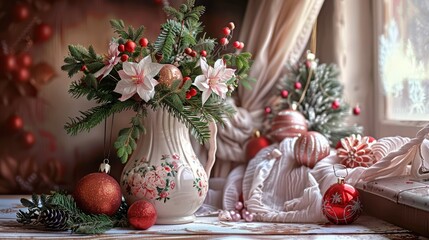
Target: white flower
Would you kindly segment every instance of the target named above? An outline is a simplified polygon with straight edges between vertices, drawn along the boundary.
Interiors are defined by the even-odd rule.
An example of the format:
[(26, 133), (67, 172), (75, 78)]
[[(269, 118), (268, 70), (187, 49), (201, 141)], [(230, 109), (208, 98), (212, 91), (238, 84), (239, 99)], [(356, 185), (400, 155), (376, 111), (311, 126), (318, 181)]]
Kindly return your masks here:
[(162, 64), (154, 63), (151, 60), (150, 56), (147, 56), (138, 63), (128, 62), (123, 62), (123, 70), (119, 71), (118, 73), (121, 79), (117, 84), (115, 90), (113, 91), (122, 94), (122, 96), (119, 100), (124, 101), (132, 97), (136, 92), (144, 101), (148, 102), (154, 96), (155, 92), (154, 87), (159, 83), (153, 77), (157, 75), (163, 66)]
[(95, 73), (94, 74), (95, 77), (97, 78), (101, 76), (101, 78), (103, 78), (108, 75), (113, 68), (120, 60), (119, 53), (120, 55), (120, 53), (118, 49), (118, 43), (112, 41), (111, 43), (110, 41), (108, 53), (104, 58), (104, 62), (105, 66)]
[(206, 61), (201, 57), (200, 62), (201, 69), (203, 74), (196, 77), (194, 84), (202, 93), (202, 104), (204, 104), (210, 96), (212, 92), (213, 92), (219, 96), (224, 100), (228, 91), (228, 87), (225, 82), (233, 77), (235, 70), (233, 69), (227, 68), (222, 59), (218, 59), (215, 63), (214, 68), (208, 65)]

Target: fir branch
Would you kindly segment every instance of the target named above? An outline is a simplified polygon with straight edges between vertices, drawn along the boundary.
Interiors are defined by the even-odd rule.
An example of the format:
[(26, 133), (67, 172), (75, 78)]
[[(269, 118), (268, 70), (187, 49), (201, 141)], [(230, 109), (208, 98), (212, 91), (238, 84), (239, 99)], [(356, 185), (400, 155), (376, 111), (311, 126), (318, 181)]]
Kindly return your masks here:
[(80, 132), (87, 131), (89, 132), (92, 128), (96, 126), (105, 119), (114, 113), (118, 113), (127, 110), (132, 109), (136, 103), (132, 100), (128, 100), (123, 102), (117, 101), (112, 103), (108, 103), (98, 106), (92, 108), (84, 112), (81, 112), (82, 116), (74, 118), (71, 118), (69, 122), (65, 124), (65, 129), (68, 134), (75, 135)]
[(131, 127), (127, 128), (121, 129), (115, 142), (114, 146), (117, 151), (117, 155), (121, 160), (122, 163), (126, 163), (128, 161), (129, 157), (134, 151), (137, 147), (137, 141), (140, 137), (140, 135), (146, 131), (141, 121), (143, 114), (138, 114), (132, 118), (131, 123)]
[(162, 53), (163, 58), (169, 61), (172, 55), (176, 38), (179, 34), (181, 29), (181, 25), (179, 22), (172, 20), (167, 20), (167, 22), (161, 25), (161, 32), (158, 37), (154, 44), (155, 51), (158, 52)]

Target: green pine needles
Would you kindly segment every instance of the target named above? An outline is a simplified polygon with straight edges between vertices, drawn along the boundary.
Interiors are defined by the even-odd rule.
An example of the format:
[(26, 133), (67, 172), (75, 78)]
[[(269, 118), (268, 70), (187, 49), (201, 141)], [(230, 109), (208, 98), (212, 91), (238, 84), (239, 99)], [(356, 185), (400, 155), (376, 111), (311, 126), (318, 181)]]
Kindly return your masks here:
[[(134, 28), (130, 26), (126, 27), (122, 20), (111, 20), (110, 24), (117, 36), (110, 43), (108, 53), (103, 55), (97, 54), (92, 46), (86, 48), (79, 45), (69, 45), (69, 54), (64, 60), (62, 70), (67, 71), (69, 78), (79, 74), (80, 78), (71, 83), (69, 90), (70, 95), (75, 98), (85, 97), (98, 105), (81, 113), (79, 117), (72, 118), (64, 125), (67, 133), (73, 135), (90, 130), (112, 115), (132, 109), (136, 114), (130, 121), (131, 126), (121, 130), (114, 144), (119, 158), (125, 163), (136, 148), (138, 138), (145, 130), (142, 120), (147, 114), (147, 109), (164, 109), (185, 124), (200, 143), (204, 143), (210, 138), (209, 123), (213, 121), (223, 125), (226, 118), (231, 118), (235, 110), (225, 101), (241, 83), (244, 87), (249, 87), (251, 82), (248, 75), (251, 64), (251, 54), (247, 52), (236, 51), (228, 48), (228, 43), (232, 36), (234, 24), (230, 24), (231, 33), (222, 44), (217, 44), (217, 39), (206, 37), (200, 18), (206, 9), (202, 6), (195, 6), (194, 0), (188, 0), (177, 9), (168, 6), (164, 9), (169, 18), (161, 27), (160, 33), (155, 41), (151, 42), (144, 38), (144, 27)], [(157, 72), (154, 76), (147, 77), (143, 71), (135, 66), (146, 66), (151, 64), (173, 65), (179, 69), (183, 77), (168, 83), (163, 82)], [(207, 76), (215, 72), (227, 72), (231, 70), (235, 72), (226, 79), (221, 76)], [(216, 68), (216, 71), (208, 71), (201, 66), (202, 61), (212, 68)], [(198, 84), (196, 78), (206, 78), (204, 84)], [(151, 78), (158, 82), (152, 85), (148, 83)], [(130, 71), (141, 71), (130, 77)], [(130, 79), (124, 79), (125, 74)], [(146, 69), (152, 75), (151, 70)]]
[(357, 125), (347, 125), (345, 121), (347, 116), (351, 116), (351, 111), (350, 107), (343, 99), (343, 86), (338, 80), (339, 72), (335, 64), (317, 64), (318, 60), (314, 58), (314, 54), (308, 53), (311, 57), (304, 60), (294, 67), (290, 68), (289, 73), (281, 83), (280, 89), (288, 91), (288, 97), (282, 99), (279, 109), (285, 109), (295, 104), (297, 110), (301, 112), (307, 120), (308, 126), (308, 130), (320, 132), (329, 140), (331, 145), (335, 146), (340, 139), (355, 134), (362, 134), (363, 128)]
[(33, 194), (31, 199), (22, 198), (21, 202), (23, 206), (28, 208), (28, 211), (19, 210), (17, 214), (17, 221), (29, 227), (48, 230), (65, 231), (70, 230), (74, 233), (87, 234), (97, 234), (102, 233), (114, 227), (125, 227), (129, 226), (127, 218), (127, 206), (124, 200), (122, 202), (121, 207), (115, 215), (109, 216), (102, 214), (87, 214), (78, 208), (72, 196), (64, 193), (57, 192), (53, 192), (52, 195), (40, 195)]

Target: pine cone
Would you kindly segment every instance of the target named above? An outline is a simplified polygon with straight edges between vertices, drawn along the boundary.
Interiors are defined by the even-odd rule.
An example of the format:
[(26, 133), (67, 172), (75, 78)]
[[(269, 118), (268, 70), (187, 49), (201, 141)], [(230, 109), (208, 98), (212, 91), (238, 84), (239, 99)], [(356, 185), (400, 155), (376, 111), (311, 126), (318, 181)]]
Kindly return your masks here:
[(68, 221), (69, 217), (67, 213), (64, 211), (60, 209), (47, 209), (42, 211), (39, 217), (38, 221), (45, 226), (45, 228), (49, 229), (50, 230), (56, 230), (61, 231), (68, 230)]

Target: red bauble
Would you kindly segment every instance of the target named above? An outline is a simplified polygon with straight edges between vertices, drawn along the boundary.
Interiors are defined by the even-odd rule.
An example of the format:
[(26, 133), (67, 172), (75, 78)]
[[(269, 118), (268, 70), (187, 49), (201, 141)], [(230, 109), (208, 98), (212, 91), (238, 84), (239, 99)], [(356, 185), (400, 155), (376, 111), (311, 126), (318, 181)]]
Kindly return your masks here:
[(16, 69), (13, 73), (14, 80), (18, 82), (27, 82), (30, 78), (30, 72), (27, 68), (23, 67), (23, 68)]
[(289, 93), (288, 92), (287, 90), (282, 90), (281, 93), (281, 97), (283, 98), (287, 98)]
[(15, 5), (12, 10), (12, 16), (15, 21), (19, 22), (24, 21), (28, 19), (30, 15), (30, 11), (28, 5), (20, 3), (19, 3)]
[(138, 200), (131, 205), (128, 210), (127, 215), (129, 223), (135, 228), (145, 230), (149, 228), (155, 224), (157, 217), (157, 213), (155, 208), (153, 204), (145, 200)]
[(141, 38), (139, 41), (140, 46), (143, 47), (147, 47), (147, 46), (149, 42), (147, 38)]
[(294, 87), (296, 90), (300, 90), (302, 88), (302, 84), (300, 82), (296, 82), (294, 83)]
[(105, 214), (110, 216), (115, 214), (118, 210), (121, 204), (122, 195), (121, 193), (121, 189), (117, 181), (112, 177), (106, 173), (92, 173), (87, 175), (80, 179), (75, 188), (73, 195), (78, 207), (84, 211), (88, 213), (95, 214)]
[(339, 179), (339, 182), (330, 186), (328, 190), (325, 193), (323, 198), (322, 211), (326, 218), (331, 222), (335, 224), (349, 224), (355, 221), (359, 217), (362, 212), (362, 206), (361, 202), (359, 198), (359, 192), (352, 186), (344, 183), (344, 179)]
[(358, 115), (360, 115), (361, 111), (361, 110), (359, 106), (355, 106), (353, 109), (353, 114), (357, 116)]
[(23, 54), (18, 55), (17, 60), (18, 64), (22, 67), (27, 67), (27, 68), (31, 66), (32, 64), (32, 57), (27, 53), (21, 53)]
[(265, 115), (266, 114), (270, 114), (272, 111), (271, 107), (268, 106), (264, 108)]
[(331, 108), (335, 110), (339, 108), (340, 107), (340, 103), (338, 99), (336, 99), (332, 102), (331, 107)]
[(34, 146), (36, 139), (33, 133), (28, 131), (29, 132), (24, 132), (22, 136), (22, 145), (27, 148), (30, 148)]
[(16, 57), (14, 55), (10, 54), (6, 55), (1, 56), (0, 61), (0, 65), (2, 73), (3, 72), (10, 72), (16, 69), (17, 65)]
[(270, 145), (271, 145), (271, 143), (269, 139), (263, 136), (260, 136), (260, 135), (259, 131), (256, 131), (254, 135), (248, 142), (246, 146), (246, 161), (248, 161), (255, 157), (258, 152), (262, 149)]
[(299, 112), (295, 110), (287, 109), (289, 110), (283, 110), (278, 113), (274, 118), (272, 124), (271, 130), (271, 134), (274, 139), (279, 142), (283, 140), (284, 138), (289, 137), (297, 137), (306, 132), (307, 132), (307, 125), (305, 117)]
[(129, 40), (125, 43), (124, 47), (125, 45), (125, 50), (128, 52), (132, 53), (134, 52), (137, 45), (136, 44), (136, 43), (130, 40)]
[(13, 114), (15, 115), (12, 115), (7, 119), (5, 125), (7, 133), (8, 132), (17, 132), (23, 129), (24, 124), (23, 120), (20, 116)]
[(45, 23), (41, 23), (35, 26), (37, 27), (34, 28), (33, 37), (35, 42), (42, 42), (46, 41), (52, 36), (53, 32), (51, 26)]
[(294, 155), (296, 160), (302, 165), (304, 165), (310, 168), (313, 168), (317, 162), (328, 156), (330, 152), (330, 147), (328, 139), (320, 133), (314, 131), (310, 131), (302, 134), (296, 141), (294, 148)]

